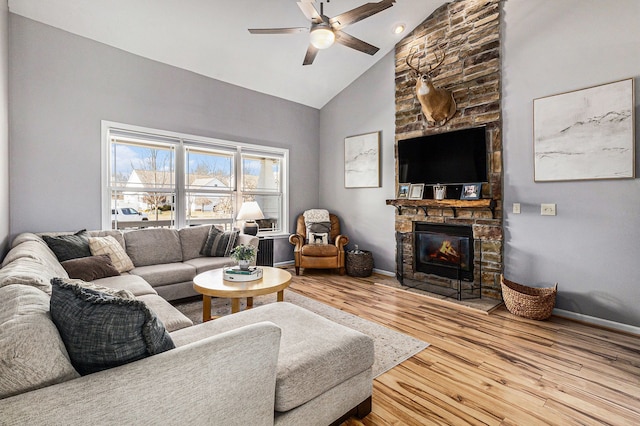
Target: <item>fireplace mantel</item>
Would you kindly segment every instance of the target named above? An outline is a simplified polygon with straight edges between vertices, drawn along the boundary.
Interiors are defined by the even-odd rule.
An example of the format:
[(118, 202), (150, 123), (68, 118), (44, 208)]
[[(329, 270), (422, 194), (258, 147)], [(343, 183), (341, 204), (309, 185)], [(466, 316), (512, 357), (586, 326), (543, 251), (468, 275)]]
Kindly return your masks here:
[(443, 199), (444, 200), (426, 199), (419, 200), (401, 199), (392, 199), (386, 200), (386, 204), (396, 207), (400, 216), (403, 208), (421, 208), (427, 215), (427, 208), (452, 208), (455, 218), (457, 209), (490, 209), (493, 215), (494, 215), (496, 203), (494, 199), (463, 200)]

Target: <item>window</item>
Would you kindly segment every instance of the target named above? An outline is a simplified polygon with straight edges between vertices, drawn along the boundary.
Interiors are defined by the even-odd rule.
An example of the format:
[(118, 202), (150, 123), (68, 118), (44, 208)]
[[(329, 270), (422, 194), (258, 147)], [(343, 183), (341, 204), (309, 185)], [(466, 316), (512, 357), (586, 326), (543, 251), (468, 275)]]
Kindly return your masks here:
[(210, 223), (229, 229), (242, 226), (234, 221), (243, 201), (257, 201), (265, 217), (257, 221), (262, 234), (284, 233), (287, 229), (287, 168), (288, 150), (180, 134), (108, 122), (103, 122), (103, 229), (114, 229), (152, 227), (181, 227)]

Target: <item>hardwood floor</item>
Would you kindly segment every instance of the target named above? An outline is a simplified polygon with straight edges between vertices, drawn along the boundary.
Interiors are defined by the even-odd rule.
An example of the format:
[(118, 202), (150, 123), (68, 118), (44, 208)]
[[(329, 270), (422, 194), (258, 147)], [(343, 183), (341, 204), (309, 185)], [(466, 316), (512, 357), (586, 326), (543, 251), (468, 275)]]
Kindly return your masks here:
[(306, 296), (428, 342), (430, 347), (375, 379), (372, 411), (361, 423), (365, 425), (457, 425), (463, 424), (514, 425), (640, 425), (640, 337), (597, 328), (556, 317), (546, 321), (533, 321), (514, 316), (503, 307), (488, 315), (412, 293), (375, 283), (376, 276), (361, 279), (338, 275), (329, 271), (310, 271), (293, 279), (291, 289)]

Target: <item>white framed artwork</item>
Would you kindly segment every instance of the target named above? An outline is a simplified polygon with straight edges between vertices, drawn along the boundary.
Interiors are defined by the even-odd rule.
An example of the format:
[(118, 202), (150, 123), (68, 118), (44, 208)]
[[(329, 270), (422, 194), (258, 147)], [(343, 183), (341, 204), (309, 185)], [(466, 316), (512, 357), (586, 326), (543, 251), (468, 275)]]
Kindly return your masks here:
[(534, 124), (534, 178), (535, 182), (598, 179), (635, 178), (634, 92), (634, 83), (633, 78), (619, 81), (556, 95), (541, 98), (533, 100)]
[(345, 138), (345, 188), (355, 188), (380, 187), (380, 131)]

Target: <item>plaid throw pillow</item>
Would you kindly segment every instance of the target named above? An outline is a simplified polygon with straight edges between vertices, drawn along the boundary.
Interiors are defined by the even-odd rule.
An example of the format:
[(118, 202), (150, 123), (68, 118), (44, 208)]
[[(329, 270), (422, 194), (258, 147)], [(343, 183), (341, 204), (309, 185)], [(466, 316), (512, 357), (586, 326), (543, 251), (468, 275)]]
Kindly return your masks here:
[(235, 247), (237, 238), (239, 234), (239, 230), (227, 231), (222, 231), (212, 226), (201, 250), (200, 254), (204, 256), (217, 257), (229, 257), (232, 250)]
[(51, 280), (52, 292), (50, 302), (50, 315), (58, 330), (67, 350), (72, 364), (82, 376), (121, 365), (169, 350), (175, 347), (173, 342), (162, 323), (143, 301), (135, 300), (128, 300), (80, 286), (71, 281), (55, 278)]

